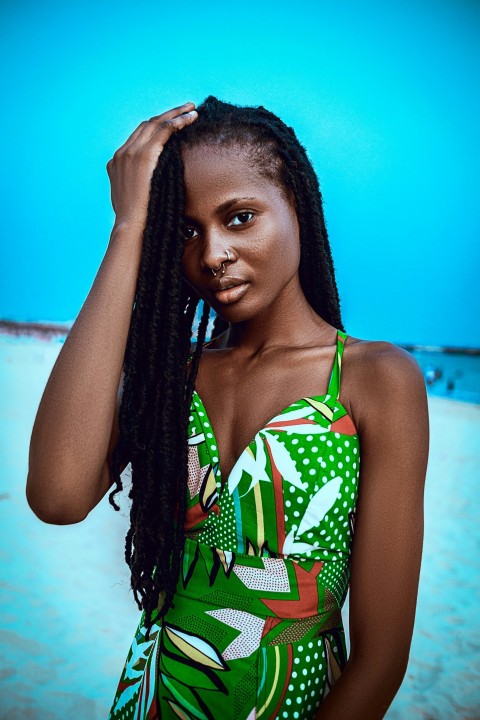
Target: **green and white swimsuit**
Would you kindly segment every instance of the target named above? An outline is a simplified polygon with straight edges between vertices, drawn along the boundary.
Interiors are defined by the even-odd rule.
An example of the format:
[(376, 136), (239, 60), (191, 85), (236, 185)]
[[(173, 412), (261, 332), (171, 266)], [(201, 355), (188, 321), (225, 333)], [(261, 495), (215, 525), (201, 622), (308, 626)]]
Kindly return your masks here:
[(221, 477), (216, 441), (205, 406), (197, 392), (193, 393), (188, 433), (189, 455), (188, 503), (182, 571), (172, 608), (155, 624), (148, 639), (141, 618), (120, 679), (109, 720), (152, 719), (273, 720), (277, 718), (312, 719), (346, 664), (346, 645), (341, 613), (349, 585), (351, 552), (360, 466), (360, 443), (354, 423), (339, 400), (342, 359), (346, 334), (338, 329), (336, 352), (326, 395), (301, 398), (284, 409), (264, 426), (241, 454), (225, 482)]

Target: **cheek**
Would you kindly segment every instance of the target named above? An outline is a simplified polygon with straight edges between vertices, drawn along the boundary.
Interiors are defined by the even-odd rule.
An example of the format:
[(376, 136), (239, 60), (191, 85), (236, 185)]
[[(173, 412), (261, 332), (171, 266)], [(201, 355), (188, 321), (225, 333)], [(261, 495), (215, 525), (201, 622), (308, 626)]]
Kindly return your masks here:
[(277, 228), (275, 245), (273, 249), (276, 256), (276, 261), (279, 265), (287, 268), (293, 270), (297, 268), (300, 261), (300, 248), (298, 224), (289, 218), (286, 222)]
[(275, 265), (276, 270), (275, 271), (281, 279), (283, 284), (291, 281), (294, 276), (298, 273), (300, 261), (300, 250), (291, 237), (285, 245), (285, 246), (280, 255), (276, 260)]

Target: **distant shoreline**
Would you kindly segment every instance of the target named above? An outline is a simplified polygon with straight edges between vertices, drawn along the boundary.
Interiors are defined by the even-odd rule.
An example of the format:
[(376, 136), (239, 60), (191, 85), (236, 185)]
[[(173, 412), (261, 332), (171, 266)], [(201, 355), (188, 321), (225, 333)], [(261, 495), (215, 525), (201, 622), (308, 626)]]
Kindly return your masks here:
[[(72, 324), (47, 322), (24, 322), (5, 320), (0, 320), (0, 334), (12, 336), (32, 336), (48, 340), (61, 337), (66, 337), (71, 329)], [(410, 343), (395, 343), (410, 352), (433, 352), (466, 355), (480, 355), (480, 348), (475, 348), (448, 346), (427, 345)]]

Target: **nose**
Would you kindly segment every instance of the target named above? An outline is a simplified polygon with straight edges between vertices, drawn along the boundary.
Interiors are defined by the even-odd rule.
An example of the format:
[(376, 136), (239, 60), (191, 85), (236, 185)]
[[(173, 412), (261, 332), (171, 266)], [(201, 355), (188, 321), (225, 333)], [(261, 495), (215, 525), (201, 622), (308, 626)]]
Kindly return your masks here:
[(228, 258), (228, 254), (226, 251), (228, 247), (228, 242), (224, 233), (220, 230), (212, 229), (204, 232), (204, 241), (202, 251), (201, 262), (202, 268), (210, 273), (213, 268), (215, 270), (220, 269), (221, 263), (226, 261)]

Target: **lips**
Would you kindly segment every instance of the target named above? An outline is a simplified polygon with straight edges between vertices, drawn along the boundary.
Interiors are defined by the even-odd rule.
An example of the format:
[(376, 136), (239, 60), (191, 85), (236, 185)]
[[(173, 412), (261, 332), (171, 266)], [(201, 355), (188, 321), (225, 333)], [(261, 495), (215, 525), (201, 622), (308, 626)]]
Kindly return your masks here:
[(220, 289), (212, 290), (216, 302), (219, 302), (223, 305), (234, 303), (244, 296), (248, 290), (249, 282), (238, 278), (232, 279), (223, 278), (223, 283), (220, 281), (215, 284)]
[(245, 283), (246, 281), (242, 278), (230, 278), (226, 277), (224, 278), (220, 278), (211, 282), (209, 287), (212, 292), (216, 292), (230, 288), (232, 288)]

